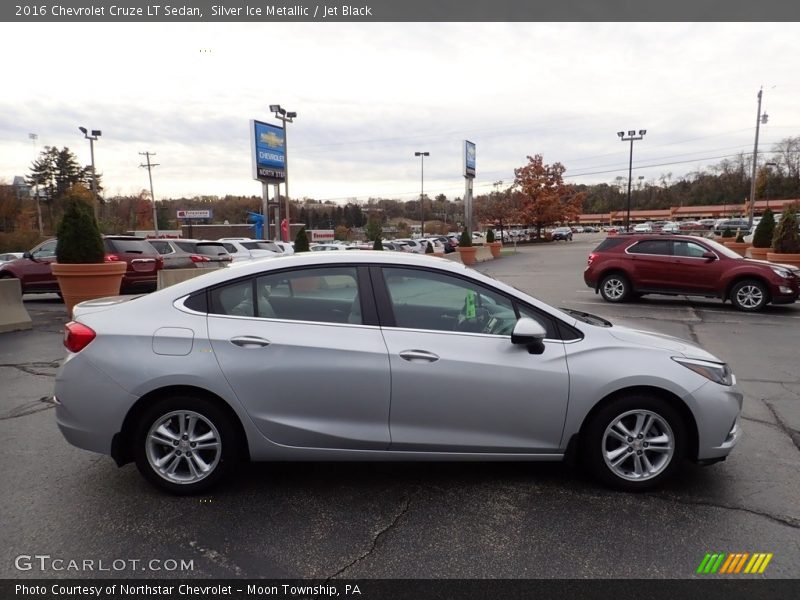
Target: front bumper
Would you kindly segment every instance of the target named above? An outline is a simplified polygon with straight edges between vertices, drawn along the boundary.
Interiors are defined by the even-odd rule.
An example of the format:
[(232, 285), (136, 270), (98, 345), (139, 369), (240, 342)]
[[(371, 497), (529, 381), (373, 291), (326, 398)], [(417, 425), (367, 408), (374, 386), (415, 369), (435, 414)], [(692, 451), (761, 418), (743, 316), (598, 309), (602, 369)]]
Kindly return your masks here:
[(709, 381), (685, 399), (690, 406), (694, 415), (698, 432), (698, 450), (696, 459), (700, 462), (723, 458), (727, 456), (738, 442), (741, 432), (739, 421), (743, 399), (743, 395), (736, 386), (723, 386)]

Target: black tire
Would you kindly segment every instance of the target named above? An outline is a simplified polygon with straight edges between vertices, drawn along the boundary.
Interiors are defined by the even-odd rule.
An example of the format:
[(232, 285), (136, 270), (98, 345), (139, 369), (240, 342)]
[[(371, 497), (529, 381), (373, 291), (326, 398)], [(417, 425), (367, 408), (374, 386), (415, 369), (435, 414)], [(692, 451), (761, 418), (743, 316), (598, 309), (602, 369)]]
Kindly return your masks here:
[(625, 275), (618, 273), (612, 273), (605, 276), (601, 281), (599, 288), (600, 293), (604, 300), (614, 303), (619, 303), (624, 302), (630, 297), (631, 291), (631, 287), (630, 283)]
[[(598, 480), (610, 487), (625, 492), (641, 492), (655, 488), (672, 476), (682, 463), (686, 451), (687, 439), (687, 428), (678, 412), (664, 399), (654, 396), (636, 394), (616, 398), (598, 411), (585, 428), (581, 446), (584, 463)], [(622, 436), (624, 440), (618, 439), (610, 429), (619, 420), (633, 437)], [(645, 426), (652, 415), (653, 421), (649, 428), (644, 430), (641, 438), (636, 435), (637, 418), (641, 414)], [(609, 463), (621, 458), (616, 468)], [(641, 475), (636, 473), (637, 463), (642, 471)], [(671, 456), (665, 449), (672, 447)], [(618, 434), (622, 431), (617, 428), (613, 428)], [(657, 441), (666, 438), (667, 442)]]
[(731, 289), (729, 297), (734, 307), (741, 311), (748, 312), (755, 312), (763, 310), (770, 300), (768, 291), (764, 284), (756, 280), (745, 280), (736, 283)]
[[(139, 420), (134, 437), (134, 455), (136, 464), (141, 474), (150, 482), (161, 489), (176, 495), (190, 495), (204, 492), (215, 486), (227, 476), (241, 459), (241, 440), (237, 439), (237, 430), (228, 414), (215, 403), (207, 398), (184, 395), (176, 395), (159, 400), (147, 409)], [(159, 422), (165, 423), (166, 433), (171, 435), (160, 434), (159, 438), (172, 440), (172, 435), (188, 430), (191, 415), (196, 415), (194, 428), (195, 438), (203, 441), (192, 442), (187, 435), (180, 440), (175, 448), (160, 442), (150, 443), (150, 434)], [(169, 467), (177, 459), (177, 467), (172, 475), (162, 474), (152, 462), (160, 458), (166, 459), (164, 464)], [(217, 449), (205, 448), (199, 449), (197, 445), (211, 445), (215, 439), (218, 444)], [(186, 430), (179, 429), (182, 416)], [(208, 471), (201, 469), (203, 464), (209, 467)]]

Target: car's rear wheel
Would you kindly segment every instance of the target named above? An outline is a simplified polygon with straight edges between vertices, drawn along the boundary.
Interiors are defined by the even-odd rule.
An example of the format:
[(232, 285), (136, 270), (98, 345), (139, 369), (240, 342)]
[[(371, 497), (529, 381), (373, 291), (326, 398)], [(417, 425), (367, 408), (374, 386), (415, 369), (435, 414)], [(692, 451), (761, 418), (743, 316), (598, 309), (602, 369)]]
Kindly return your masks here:
[(623, 302), (630, 296), (631, 288), (629, 281), (624, 275), (617, 273), (612, 273), (603, 278), (600, 285), (600, 294), (607, 302)]
[(755, 312), (763, 309), (769, 301), (769, 295), (765, 286), (757, 280), (745, 280), (735, 284), (731, 290), (730, 297), (733, 306), (742, 311), (749, 312)]
[(679, 466), (684, 456), (686, 445), (686, 426), (677, 411), (661, 398), (645, 395), (631, 395), (618, 398), (603, 407), (587, 426), (582, 444), (584, 459), (592, 474), (608, 486), (625, 491), (644, 491), (654, 488), (672, 475)]
[(229, 416), (213, 402), (206, 398), (187, 395), (177, 395), (162, 399), (146, 410), (139, 422), (135, 435), (135, 459), (138, 469), (146, 479), (160, 488), (175, 494), (188, 495), (206, 491), (228, 475), (240, 457), (235, 428)]

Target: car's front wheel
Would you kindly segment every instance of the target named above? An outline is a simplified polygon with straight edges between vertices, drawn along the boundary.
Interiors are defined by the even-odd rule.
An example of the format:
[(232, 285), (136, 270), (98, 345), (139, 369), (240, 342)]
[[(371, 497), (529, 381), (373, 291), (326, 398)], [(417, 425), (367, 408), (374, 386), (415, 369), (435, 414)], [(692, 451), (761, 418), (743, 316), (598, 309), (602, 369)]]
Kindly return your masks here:
[(608, 302), (623, 302), (630, 296), (631, 288), (629, 281), (624, 275), (617, 273), (613, 273), (604, 277), (600, 284), (600, 295)]
[(730, 293), (730, 298), (733, 306), (742, 311), (749, 312), (755, 312), (763, 309), (769, 301), (769, 296), (766, 287), (758, 281), (754, 280), (745, 280), (734, 285)]
[(587, 426), (582, 444), (585, 462), (594, 476), (607, 485), (620, 490), (636, 492), (652, 489), (671, 476), (679, 466), (685, 453), (686, 441), (686, 427), (677, 411), (666, 401), (655, 396), (631, 395), (617, 398), (602, 408)]
[(174, 494), (185, 495), (203, 492), (215, 485), (228, 474), (238, 461), (240, 455), (235, 428), (229, 416), (218, 405), (206, 398), (187, 395), (177, 395), (160, 400), (146, 410), (139, 422), (135, 435), (135, 459), (138, 469), (147, 480), (159, 487)]

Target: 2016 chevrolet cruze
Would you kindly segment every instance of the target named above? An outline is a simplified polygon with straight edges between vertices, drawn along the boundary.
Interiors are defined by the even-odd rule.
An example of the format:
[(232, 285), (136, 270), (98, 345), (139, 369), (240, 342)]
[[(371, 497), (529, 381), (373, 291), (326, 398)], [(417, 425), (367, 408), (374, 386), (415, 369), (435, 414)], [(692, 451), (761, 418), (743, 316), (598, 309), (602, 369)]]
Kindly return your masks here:
[(146, 296), (104, 299), (79, 305), (64, 334), (69, 354), (55, 381), (56, 422), (69, 443), (111, 456), (121, 465), (134, 460), (145, 478), (173, 494), (196, 493), (217, 484), (241, 460), (560, 460), (573, 455), (582, 459), (602, 482), (624, 490), (648, 490), (675, 472), (685, 458), (706, 464), (724, 459), (737, 441), (742, 396), (726, 363), (698, 347), (677, 338), (619, 327), (586, 313), (555, 309), (511, 287), (456, 263), (422, 255), (368, 252), (316, 253), (236, 264)]

